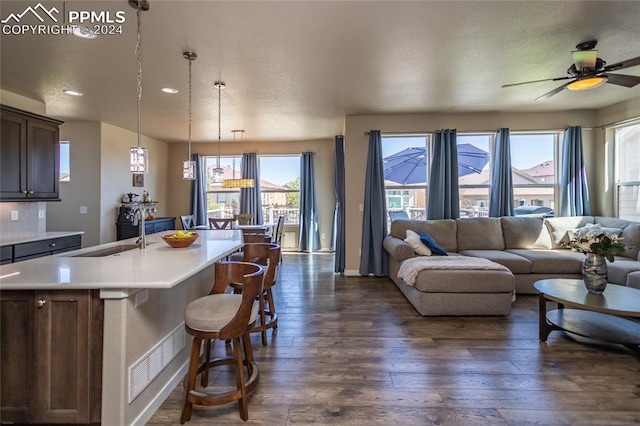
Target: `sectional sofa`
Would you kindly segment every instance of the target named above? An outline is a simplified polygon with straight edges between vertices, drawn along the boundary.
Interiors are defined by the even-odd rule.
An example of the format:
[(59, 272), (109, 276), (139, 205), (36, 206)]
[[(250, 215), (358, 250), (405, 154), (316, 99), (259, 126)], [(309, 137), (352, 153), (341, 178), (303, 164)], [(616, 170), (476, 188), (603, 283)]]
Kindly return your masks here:
[[(390, 277), (421, 315), (508, 315), (516, 294), (537, 294), (533, 284), (538, 280), (552, 278), (580, 278), (584, 254), (572, 251), (562, 246), (562, 241), (567, 238), (569, 231), (590, 224), (599, 224), (603, 227), (620, 229), (626, 251), (617, 256), (614, 262), (608, 264), (608, 282), (640, 289), (640, 223), (608, 217), (590, 216), (547, 218), (535, 216), (516, 216), (496, 218), (468, 218), (420, 221), (408, 220), (397, 220), (392, 223), (389, 235), (385, 238), (383, 245), (388, 254)], [(407, 277), (406, 268), (400, 269), (405, 261), (419, 257), (411, 246), (404, 241), (408, 230), (416, 232), (426, 231), (450, 255), (448, 260), (433, 269), (422, 269), (408, 276), (416, 282), (408, 283), (397, 274)], [(423, 259), (416, 259), (405, 265), (420, 263)], [(466, 261), (467, 257), (486, 261)]]

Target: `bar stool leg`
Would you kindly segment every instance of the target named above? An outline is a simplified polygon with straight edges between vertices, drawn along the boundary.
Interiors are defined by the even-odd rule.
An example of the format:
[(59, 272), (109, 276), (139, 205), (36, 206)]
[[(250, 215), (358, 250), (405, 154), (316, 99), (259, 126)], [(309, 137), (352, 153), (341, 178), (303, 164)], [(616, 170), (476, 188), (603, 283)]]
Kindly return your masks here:
[(203, 362), (204, 364), (204, 370), (201, 375), (201, 387), (208, 387), (210, 362), (211, 343), (211, 339), (204, 339), (205, 349), (204, 354), (205, 358)]
[(240, 416), (243, 421), (248, 421), (248, 414), (247, 395), (243, 377), (243, 367), (241, 342), (240, 338), (237, 337), (233, 339), (233, 345), (235, 362), (236, 374), (236, 388), (240, 390), (239, 408), (240, 412)]
[(189, 369), (187, 375), (187, 381), (186, 385), (185, 398), (182, 411), (180, 423), (183, 424), (191, 419), (192, 403), (190, 399), (190, 392), (195, 389), (195, 386), (199, 363), (200, 350), (202, 339), (194, 337), (192, 344), (191, 355), (190, 353)]

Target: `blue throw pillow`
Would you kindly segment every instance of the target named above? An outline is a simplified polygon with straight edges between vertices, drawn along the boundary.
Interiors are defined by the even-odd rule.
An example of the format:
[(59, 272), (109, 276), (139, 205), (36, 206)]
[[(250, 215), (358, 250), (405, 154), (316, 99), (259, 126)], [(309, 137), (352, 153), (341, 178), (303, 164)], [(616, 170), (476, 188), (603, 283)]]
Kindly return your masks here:
[(448, 256), (447, 252), (437, 243), (433, 237), (426, 232), (422, 230), (419, 234), (421, 242), (431, 249), (432, 253), (435, 255)]

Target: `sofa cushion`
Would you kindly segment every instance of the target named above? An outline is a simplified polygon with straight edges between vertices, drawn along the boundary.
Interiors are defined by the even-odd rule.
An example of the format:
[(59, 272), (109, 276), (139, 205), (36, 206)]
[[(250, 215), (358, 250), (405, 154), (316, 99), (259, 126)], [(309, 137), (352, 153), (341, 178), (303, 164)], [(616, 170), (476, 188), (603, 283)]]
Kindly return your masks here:
[(551, 248), (554, 249), (562, 248), (560, 241), (564, 238), (567, 242), (568, 231), (582, 227), (588, 223), (594, 223), (594, 216), (576, 216), (574, 217), (564, 217), (548, 218), (544, 219), (544, 223), (547, 228), (550, 235), (551, 243)]
[(513, 292), (515, 284), (515, 279), (510, 271), (502, 270), (435, 270), (425, 269), (418, 273), (414, 287), (417, 291), (432, 293), (488, 293)]
[(551, 248), (551, 242), (547, 228), (544, 226), (542, 217), (520, 217), (506, 216), (500, 218), (504, 239), (506, 249), (525, 248)]
[(581, 273), (583, 261), (578, 257), (573, 255), (567, 250), (524, 249), (509, 249), (508, 252), (524, 257), (532, 262), (531, 273), (543, 273), (550, 274), (557, 273), (562, 274)]
[[(532, 262), (524, 257), (505, 251), (495, 250), (465, 250), (459, 253), (466, 256), (477, 257), (487, 259), (507, 267), (513, 274), (524, 274), (531, 273), (532, 269)], [(540, 225), (542, 225), (542, 220), (540, 220)]]
[[(410, 245), (416, 253), (423, 256), (431, 256), (432, 252), (430, 248), (426, 244), (421, 241), (421, 236), (415, 232), (409, 229), (407, 229), (406, 233), (406, 237), (403, 241)], [(421, 235), (423, 231), (422, 230)]]
[(402, 240), (391, 236), (387, 236), (383, 241), (383, 246), (390, 256), (400, 262), (410, 258), (415, 257), (414, 249)]
[(434, 238), (425, 231), (421, 231), (419, 234), (419, 238), (422, 243), (435, 255), (446, 256), (448, 255), (446, 251), (436, 242)]
[(439, 220), (428, 220), (424, 221), (414, 220), (396, 220), (391, 223), (390, 235), (403, 240), (406, 236), (406, 230), (409, 229), (417, 233), (421, 231), (425, 231), (431, 235), (438, 243), (442, 248), (448, 252), (457, 252), (456, 227), (456, 221), (452, 219), (443, 219)]
[(627, 276), (626, 285), (629, 287), (633, 288), (640, 289), (640, 271), (636, 271), (636, 272), (629, 273)]
[(620, 256), (616, 256), (614, 262), (607, 262), (607, 282), (622, 285), (627, 285), (627, 276), (633, 272), (640, 271), (640, 261), (634, 260)]
[(595, 221), (605, 227), (622, 229), (622, 235), (621, 233), (622, 240), (620, 241), (627, 249), (619, 255), (636, 260), (640, 260), (640, 223), (616, 218), (596, 216)]
[(462, 218), (456, 219), (457, 227), (457, 241), (458, 251), (467, 250), (504, 250), (505, 248), (500, 218)]

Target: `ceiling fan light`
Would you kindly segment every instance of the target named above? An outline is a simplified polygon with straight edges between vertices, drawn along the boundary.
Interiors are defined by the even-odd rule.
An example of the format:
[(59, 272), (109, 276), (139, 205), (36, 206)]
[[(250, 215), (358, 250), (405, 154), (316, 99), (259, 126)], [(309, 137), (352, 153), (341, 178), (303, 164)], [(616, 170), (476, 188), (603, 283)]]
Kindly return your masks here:
[(600, 86), (607, 82), (607, 77), (603, 76), (596, 76), (594, 77), (586, 78), (577, 80), (568, 84), (567, 87), (568, 90), (576, 91), (580, 91), (592, 89)]

